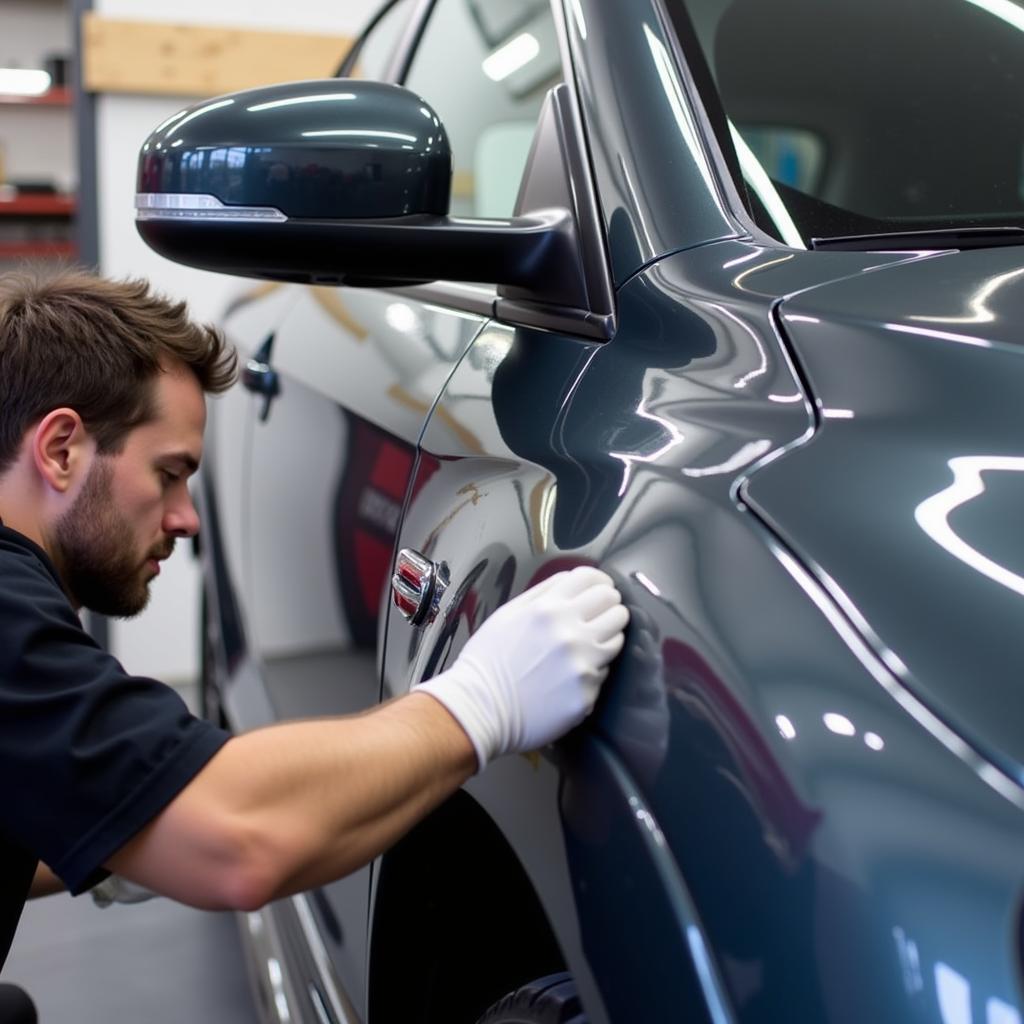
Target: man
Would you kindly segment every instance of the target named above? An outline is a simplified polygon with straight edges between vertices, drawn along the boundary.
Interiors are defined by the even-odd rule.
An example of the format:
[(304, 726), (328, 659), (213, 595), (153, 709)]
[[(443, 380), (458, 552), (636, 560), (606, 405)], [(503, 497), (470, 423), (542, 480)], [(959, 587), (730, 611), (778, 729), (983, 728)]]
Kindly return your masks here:
[(76, 614), (83, 606), (115, 617), (137, 614), (176, 538), (193, 536), (200, 526), (186, 483), (202, 458), (206, 392), (222, 392), (233, 380), (235, 358), (216, 331), (190, 323), (183, 307), (151, 294), (145, 282), (109, 282), (74, 270), (50, 276), (12, 275), (0, 280), (0, 746), (0, 965), (6, 956), (25, 898), (62, 888), (81, 893), (110, 872), (197, 907), (251, 909), (342, 876), (375, 857), (495, 756), (534, 749), (556, 739), (590, 713), (609, 663), (621, 648), (628, 615), (608, 576), (590, 567), (558, 574), (500, 608), (473, 636), (451, 668), (403, 697), (359, 716), (285, 723), (234, 738), (189, 714), (172, 690), (152, 680), (131, 676), (83, 632)]

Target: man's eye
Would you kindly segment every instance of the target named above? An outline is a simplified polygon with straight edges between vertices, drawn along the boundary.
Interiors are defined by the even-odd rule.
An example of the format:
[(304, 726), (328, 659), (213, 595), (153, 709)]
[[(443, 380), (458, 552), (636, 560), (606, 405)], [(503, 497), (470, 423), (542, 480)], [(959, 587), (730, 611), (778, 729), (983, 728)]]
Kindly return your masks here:
[(165, 482), (169, 484), (181, 479), (179, 475), (167, 469), (161, 469), (160, 472)]

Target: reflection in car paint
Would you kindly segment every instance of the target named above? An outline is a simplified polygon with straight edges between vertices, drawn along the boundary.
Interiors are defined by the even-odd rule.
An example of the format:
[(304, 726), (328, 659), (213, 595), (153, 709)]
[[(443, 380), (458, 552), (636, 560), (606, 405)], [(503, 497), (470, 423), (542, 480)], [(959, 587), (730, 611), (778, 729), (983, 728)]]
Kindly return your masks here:
[(971, 311), (970, 315), (957, 317), (943, 316), (912, 315), (907, 318), (916, 321), (956, 324), (961, 323), (987, 323), (996, 321), (996, 316), (985, 304), (1002, 286), (1024, 274), (1024, 267), (993, 277), (971, 295), (967, 300), (967, 305)]
[(1024, 794), (1016, 783), (985, 760), (925, 704), (912, 693), (866, 643), (860, 632), (852, 628), (848, 619), (834, 605), (820, 585), (790, 553), (777, 545), (773, 545), (774, 553), (793, 578), (824, 615), (831, 626), (861, 663), (894, 700), (937, 740), (969, 767), (985, 783), (1018, 807), (1024, 808)]
[(948, 487), (920, 503), (915, 510), (915, 519), (928, 536), (955, 557), (993, 581), (1024, 597), (1024, 577), (988, 558), (957, 535), (949, 523), (949, 517), (953, 511), (984, 494), (985, 490), (982, 473), (991, 471), (1024, 473), (1024, 458), (1003, 456), (961, 456), (949, 460), (948, 464), (955, 478)]
[(913, 326), (908, 324), (892, 323), (887, 323), (883, 326), (888, 330), (900, 333), (905, 333), (919, 336), (951, 341), (983, 348), (992, 348), (992, 343), (987, 340), (957, 333)]
[(717, 203), (719, 211), (724, 212), (715, 176), (709, 164), (706, 152), (701, 139), (701, 134), (693, 118), (693, 114), (685, 98), (678, 70), (664, 43), (645, 24), (643, 28), (663, 90), (675, 119), (681, 137), (684, 141), (696, 167), (707, 185), (708, 197)]

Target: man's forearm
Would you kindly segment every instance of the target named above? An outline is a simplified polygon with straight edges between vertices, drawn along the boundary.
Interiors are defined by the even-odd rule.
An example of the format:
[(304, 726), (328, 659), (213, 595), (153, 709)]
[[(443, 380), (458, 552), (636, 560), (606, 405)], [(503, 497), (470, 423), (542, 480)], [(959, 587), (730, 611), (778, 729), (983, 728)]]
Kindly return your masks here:
[(182, 901), (208, 907), (255, 907), (269, 900), (320, 885), (353, 871), (379, 854), (464, 782), (477, 767), (473, 748), (463, 729), (433, 697), (415, 693), (362, 715), (347, 718), (284, 723), (231, 739), (158, 818), (112, 858), (108, 866), (124, 876)]
[(499, 755), (538, 749), (580, 724), (592, 710), (609, 664), (623, 646), (628, 614), (609, 576), (595, 568), (583, 566), (550, 577), (498, 608), (467, 641), (451, 668), (421, 684), (422, 690), (356, 717), (281, 724), (231, 740), (155, 820), (111, 859), (108, 866), (130, 880), (177, 899), (203, 907), (253, 909), (274, 898), (322, 884), (349, 873), (382, 852), (477, 770)]

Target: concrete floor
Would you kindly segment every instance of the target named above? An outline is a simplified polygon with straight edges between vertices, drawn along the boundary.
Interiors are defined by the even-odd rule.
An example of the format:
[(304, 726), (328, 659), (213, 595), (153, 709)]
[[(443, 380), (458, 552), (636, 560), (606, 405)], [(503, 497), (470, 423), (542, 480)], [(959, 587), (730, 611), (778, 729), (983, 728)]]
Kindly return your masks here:
[[(2, 974), (2, 980), (20, 985), (29, 992), (38, 1007), (40, 1024), (252, 1024), (258, 1019), (251, 996), (234, 914), (201, 912), (160, 898), (134, 905), (98, 909), (88, 895), (74, 898), (61, 894), (28, 903)], [(191, 706), (193, 694), (184, 693)]]
[(253, 1024), (257, 1019), (248, 985), (234, 915), (203, 913), (163, 899), (99, 910), (88, 896), (74, 898), (57, 894), (28, 904), (2, 978), (26, 989), (36, 1003), (41, 1024), (228, 1024)]

